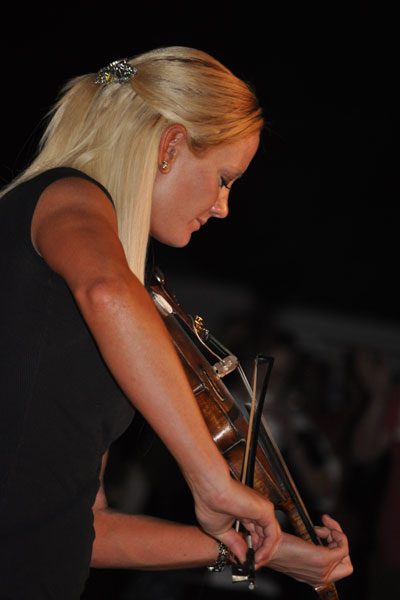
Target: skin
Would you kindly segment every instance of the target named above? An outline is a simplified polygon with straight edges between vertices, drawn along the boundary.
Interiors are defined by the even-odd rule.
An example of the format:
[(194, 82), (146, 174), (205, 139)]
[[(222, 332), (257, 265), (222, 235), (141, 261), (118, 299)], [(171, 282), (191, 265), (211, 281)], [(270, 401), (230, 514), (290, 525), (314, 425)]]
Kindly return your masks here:
[(193, 154), (188, 145), (185, 129), (177, 124), (166, 129), (160, 143), (160, 161), (165, 160), (168, 164), (167, 170), (159, 169), (154, 184), (151, 226), (151, 234), (161, 242), (171, 246), (180, 247), (185, 246), (190, 240), (191, 234), (206, 224), (210, 218), (225, 218), (228, 214), (228, 205), (229, 189), (235, 180), (245, 172), (257, 150), (259, 142), (259, 132), (233, 143), (216, 146), (199, 155)]
[[(233, 480), (224, 461), (211, 438), (166, 329), (152, 301), (143, 286), (129, 269), (117, 232), (116, 216), (109, 200), (96, 185), (78, 178), (68, 178), (55, 182), (42, 193), (33, 216), (31, 234), (33, 246), (51, 268), (65, 279), (96, 341), (106, 363), (126, 395), (147, 420), (175, 457), (192, 492), (200, 528), (162, 522), (147, 517), (120, 514), (108, 508), (102, 482), (93, 508), (96, 534), (92, 560), (93, 565), (106, 567), (175, 568), (213, 564), (217, 554), (216, 539), (223, 541), (240, 560), (244, 560), (247, 548), (242, 538), (231, 526), (238, 517), (252, 535), (257, 567), (273, 561), (274, 568), (292, 574), (294, 559), (298, 563), (294, 575), (312, 584), (344, 576), (351, 571), (346, 537), (335, 522), (325, 521), (321, 535), (329, 540), (331, 547), (323, 550), (280, 532), (272, 504), (256, 492)], [(188, 244), (192, 233), (212, 217), (223, 218), (228, 214), (228, 186), (245, 171), (258, 147), (258, 133), (235, 143), (218, 146), (200, 155), (191, 153), (183, 126), (174, 125), (166, 129), (160, 141), (159, 158), (160, 169), (155, 180), (151, 229), (152, 235), (161, 241), (176, 246)], [(163, 160), (168, 161), (168, 169), (160, 168)]]

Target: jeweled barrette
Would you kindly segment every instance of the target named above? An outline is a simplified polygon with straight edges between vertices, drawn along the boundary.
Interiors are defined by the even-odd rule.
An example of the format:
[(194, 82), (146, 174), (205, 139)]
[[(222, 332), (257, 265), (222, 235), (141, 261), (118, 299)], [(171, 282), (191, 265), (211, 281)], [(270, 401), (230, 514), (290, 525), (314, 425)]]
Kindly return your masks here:
[(127, 82), (137, 74), (137, 69), (126, 60), (128, 59), (120, 59), (112, 62), (104, 68), (100, 69), (93, 83), (108, 85), (115, 82), (122, 84)]

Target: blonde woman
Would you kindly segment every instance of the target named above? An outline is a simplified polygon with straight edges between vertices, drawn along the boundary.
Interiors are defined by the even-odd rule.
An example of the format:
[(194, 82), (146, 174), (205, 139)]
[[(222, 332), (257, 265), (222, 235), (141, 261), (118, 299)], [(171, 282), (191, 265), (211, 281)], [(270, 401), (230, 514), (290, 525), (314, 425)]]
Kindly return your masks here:
[[(330, 548), (315, 548), (281, 532), (270, 502), (233, 480), (209, 434), (168, 335), (142, 282), (149, 234), (164, 243), (180, 247), (210, 218), (227, 216), (229, 188), (247, 168), (256, 151), (263, 122), (256, 98), (246, 85), (208, 55), (188, 48), (166, 48), (144, 54), (131, 61), (116, 61), (98, 73), (77, 78), (66, 87), (51, 116), (38, 154), (28, 169), (4, 191), (0, 203), (1, 276), (5, 285), (1, 296), (1, 444), (1, 525), (0, 596), (6, 598), (79, 598), (91, 565), (136, 568), (176, 568), (185, 566), (223, 564), (229, 551), (243, 561), (247, 546), (231, 525), (238, 517), (252, 534), (257, 566), (268, 564), (312, 585), (346, 576), (351, 570), (346, 539), (338, 524), (326, 517), (320, 533), (330, 541)], [(109, 444), (127, 428), (136, 407), (145, 417), (175, 457), (192, 492), (200, 527), (187, 527), (109, 511), (101, 482)]]

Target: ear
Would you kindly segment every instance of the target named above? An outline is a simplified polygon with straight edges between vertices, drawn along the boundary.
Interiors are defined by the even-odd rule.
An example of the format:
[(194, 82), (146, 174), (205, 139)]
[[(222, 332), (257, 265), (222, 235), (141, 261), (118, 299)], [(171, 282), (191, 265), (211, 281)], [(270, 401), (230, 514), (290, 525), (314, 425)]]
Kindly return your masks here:
[(176, 159), (179, 150), (179, 146), (183, 143), (186, 143), (187, 137), (187, 133), (185, 127), (179, 124), (172, 124), (165, 129), (162, 134), (160, 140), (158, 161), (159, 171), (162, 173), (168, 173), (173, 163)]

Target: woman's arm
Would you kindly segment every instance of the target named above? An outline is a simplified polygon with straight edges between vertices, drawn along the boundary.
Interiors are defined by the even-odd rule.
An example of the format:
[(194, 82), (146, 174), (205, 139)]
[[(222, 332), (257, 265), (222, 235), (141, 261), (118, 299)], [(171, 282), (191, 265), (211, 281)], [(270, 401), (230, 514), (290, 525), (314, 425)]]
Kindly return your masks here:
[[(215, 565), (218, 553), (217, 542), (198, 528), (160, 520), (140, 515), (130, 515), (119, 513), (108, 508), (103, 485), (103, 477), (107, 456), (103, 461), (100, 487), (93, 510), (96, 535), (93, 550), (91, 566), (101, 568), (129, 568), (147, 570), (175, 569)], [(347, 540), (338, 523), (329, 517), (323, 516), (324, 527), (318, 528), (318, 534), (328, 542), (328, 547), (319, 546), (306, 542), (295, 536), (284, 533), (272, 557), (267, 566), (315, 587), (338, 580), (351, 574), (352, 567), (348, 552)], [(264, 563), (256, 565), (259, 569)]]
[(115, 512), (109, 509), (97, 511), (95, 518), (96, 536), (93, 547), (91, 566), (97, 568), (125, 568), (145, 570), (168, 570), (206, 566), (215, 564), (218, 554), (218, 544), (215, 539), (207, 535), (198, 527), (179, 524), (143, 515), (131, 515)]
[(117, 232), (116, 216), (110, 201), (96, 185), (80, 178), (67, 178), (50, 185), (41, 196), (32, 221), (32, 241), (35, 248), (51, 268), (64, 278), (71, 290), (108, 366), (126, 395), (148, 421), (178, 462), (193, 494), (199, 523), (206, 532), (226, 543), (241, 560), (245, 559), (246, 546), (241, 537), (232, 528), (233, 519), (238, 517), (252, 534), (258, 560), (266, 560), (274, 549), (279, 539), (280, 531), (271, 503), (255, 492), (231, 479), (226, 464), (212, 440), (167, 331), (147, 291), (129, 269)]
[(218, 555), (218, 544), (215, 539), (205, 534), (199, 527), (179, 524), (142, 515), (133, 515), (120, 513), (109, 508), (103, 486), (103, 477), (107, 459), (107, 454), (103, 459), (100, 486), (93, 509), (95, 533), (95, 540), (93, 545), (91, 566), (96, 568), (126, 568), (146, 570), (155, 570), (189, 568), (214, 565)]

